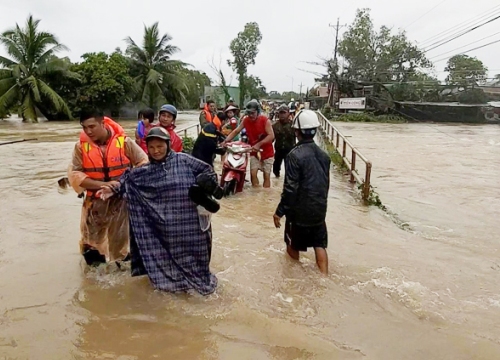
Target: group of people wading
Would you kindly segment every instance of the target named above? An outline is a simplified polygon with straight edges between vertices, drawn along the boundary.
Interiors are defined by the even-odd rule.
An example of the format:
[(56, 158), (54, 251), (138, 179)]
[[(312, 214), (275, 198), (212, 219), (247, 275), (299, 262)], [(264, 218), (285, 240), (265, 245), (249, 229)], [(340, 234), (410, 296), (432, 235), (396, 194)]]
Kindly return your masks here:
[[(156, 124), (154, 110), (142, 109), (134, 140), (126, 135), (124, 130), (118, 123), (96, 111), (82, 112), (80, 118), (82, 129), (79, 140), (75, 145), (68, 178), (76, 193), (85, 193), (82, 209), (80, 250), (88, 266), (115, 261), (119, 266), (124, 261), (131, 261), (132, 276), (147, 275), (156, 289), (173, 292), (194, 290), (206, 296), (216, 290), (217, 279), (209, 270), (212, 248), (211, 215), (221, 207), (217, 201), (222, 195), (213, 166), (215, 154), (245, 131), (252, 150), (250, 164), (251, 182), (255, 187), (259, 184), (257, 174), (260, 169), (264, 174), (264, 188), (270, 187), (270, 172), (280, 177), (281, 163), (285, 161), (285, 175), (282, 196), (273, 218), (276, 228), (281, 227), (282, 216), (286, 217), (284, 234), (287, 251), (291, 258), (299, 260), (299, 252), (314, 248), (318, 267), (322, 273), (328, 274), (326, 214), (329, 179), (330, 157), (313, 142), (319, 126), (317, 114), (310, 110), (302, 110), (292, 118), (286, 105), (279, 108), (279, 120), (274, 124), (264, 115), (257, 100), (249, 102), (240, 120), (238, 106), (230, 102), (222, 112), (217, 113), (215, 104), (209, 101), (200, 115), (201, 133), (195, 144), (192, 155), (184, 153), (182, 140), (175, 131), (177, 111), (173, 105), (163, 105), (159, 110)], [(208, 137), (212, 145), (203, 142)]]

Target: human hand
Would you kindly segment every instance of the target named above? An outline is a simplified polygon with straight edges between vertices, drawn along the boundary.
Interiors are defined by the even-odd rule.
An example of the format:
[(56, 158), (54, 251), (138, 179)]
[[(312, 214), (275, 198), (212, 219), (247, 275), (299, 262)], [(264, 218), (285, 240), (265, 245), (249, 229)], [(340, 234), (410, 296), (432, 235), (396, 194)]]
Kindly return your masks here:
[(261, 145), (262, 144), (258, 143), (252, 146), (252, 150), (255, 152), (259, 152), (261, 148)]
[(281, 226), (281, 217), (280, 217), (276, 214), (274, 214), (273, 217), (274, 224), (276, 228), (280, 228)]
[(120, 186), (120, 182), (118, 181), (110, 181), (105, 183), (104, 187), (108, 187), (112, 189), (116, 189)]
[(115, 192), (111, 186), (109, 186), (105, 185), (101, 187), (101, 190), (97, 191), (96, 195), (101, 199), (104, 200), (106, 200), (113, 196), (115, 193)]

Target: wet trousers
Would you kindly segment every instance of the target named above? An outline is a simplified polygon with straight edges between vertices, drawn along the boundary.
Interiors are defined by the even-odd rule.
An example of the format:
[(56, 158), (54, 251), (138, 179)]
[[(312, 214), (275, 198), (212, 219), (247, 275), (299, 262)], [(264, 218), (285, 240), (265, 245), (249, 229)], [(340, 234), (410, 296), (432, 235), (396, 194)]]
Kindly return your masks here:
[(82, 209), (81, 220), (81, 233), (80, 250), (82, 254), (87, 250), (91, 249), (95, 249), (108, 261), (119, 261), (124, 259), (127, 255), (129, 251), (129, 230), (128, 211), (125, 203), (122, 199), (116, 198), (112, 198), (106, 201), (95, 199), (85, 198)]
[(281, 175), (280, 174), (281, 167), (284, 160), (288, 154), (291, 150), (291, 149), (292, 148), (288, 149), (284, 148), (286, 149), (276, 149), (275, 152), (275, 157), (273, 167), (273, 173), (277, 176)]

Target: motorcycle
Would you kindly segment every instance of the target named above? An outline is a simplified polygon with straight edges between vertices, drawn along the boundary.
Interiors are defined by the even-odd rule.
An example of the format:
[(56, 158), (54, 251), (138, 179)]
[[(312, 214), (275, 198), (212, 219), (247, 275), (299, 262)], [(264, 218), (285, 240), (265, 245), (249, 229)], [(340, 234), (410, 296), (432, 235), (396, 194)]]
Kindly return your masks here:
[(228, 196), (243, 191), (248, 163), (249, 157), (252, 147), (248, 144), (242, 141), (235, 141), (227, 144), (227, 155), (223, 164), (223, 166), (220, 186), (223, 188), (224, 196)]

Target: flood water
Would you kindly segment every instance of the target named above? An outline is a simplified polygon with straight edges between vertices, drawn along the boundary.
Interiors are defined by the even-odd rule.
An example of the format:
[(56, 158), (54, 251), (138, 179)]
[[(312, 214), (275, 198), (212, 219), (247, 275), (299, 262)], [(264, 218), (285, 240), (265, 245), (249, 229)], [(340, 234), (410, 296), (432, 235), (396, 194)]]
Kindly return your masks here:
[[(147, 278), (131, 278), (128, 273), (111, 268), (87, 271), (82, 264), (78, 246), (81, 201), (74, 192), (58, 190), (57, 180), (64, 175), (79, 131), (78, 122), (57, 122), (34, 124), (0, 121), (0, 142), (22, 138), (38, 138), (39, 141), (0, 146), (0, 359), (265, 359), (284, 360), (307, 359), (500, 359), (500, 271), (498, 223), (500, 216), (500, 127), (492, 126), (409, 124), (337, 124), (373, 163), (373, 183), (388, 211), (361, 205), (351, 185), (335, 170), (332, 174), (328, 213), (330, 276), (319, 277), (311, 251), (296, 264), (285, 256), (282, 231), (274, 228), (271, 217), (279, 200), (282, 182), (274, 178), (271, 190), (245, 188), (244, 193), (222, 201), (221, 211), (213, 217), (214, 241), (211, 267), (219, 279), (219, 289), (209, 297), (167, 294), (153, 291)], [(197, 115), (181, 114), (178, 128), (197, 120)], [(135, 122), (122, 122), (131, 135)]]

